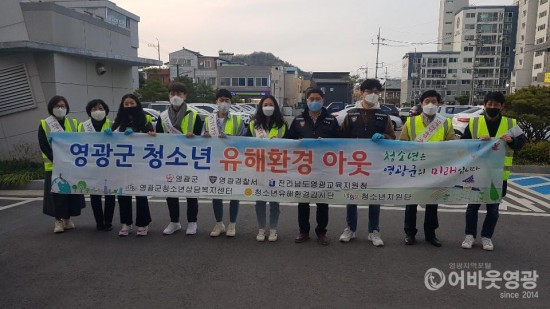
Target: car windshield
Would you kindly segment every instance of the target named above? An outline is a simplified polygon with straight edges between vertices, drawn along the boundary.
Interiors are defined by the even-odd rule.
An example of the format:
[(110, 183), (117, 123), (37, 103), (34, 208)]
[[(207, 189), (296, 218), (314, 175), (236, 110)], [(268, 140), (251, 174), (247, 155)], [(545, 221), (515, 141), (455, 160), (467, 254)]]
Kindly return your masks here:
[(478, 107), (474, 107), (470, 108), (462, 112), (463, 113), (473, 113), (480, 110), (482, 108)]

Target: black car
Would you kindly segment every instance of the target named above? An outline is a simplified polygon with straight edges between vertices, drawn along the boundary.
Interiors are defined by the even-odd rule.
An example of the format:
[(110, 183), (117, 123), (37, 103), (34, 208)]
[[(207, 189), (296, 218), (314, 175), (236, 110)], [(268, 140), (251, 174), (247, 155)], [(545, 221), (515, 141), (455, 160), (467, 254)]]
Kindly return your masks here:
[(380, 109), (385, 113), (389, 115), (393, 115), (394, 116), (399, 117), (399, 111), (397, 107), (393, 104), (383, 103), (380, 104)]
[(415, 105), (415, 106), (411, 108), (410, 112), (409, 112), (411, 117), (414, 116), (420, 115), (422, 113), (422, 109), (421, 105)]

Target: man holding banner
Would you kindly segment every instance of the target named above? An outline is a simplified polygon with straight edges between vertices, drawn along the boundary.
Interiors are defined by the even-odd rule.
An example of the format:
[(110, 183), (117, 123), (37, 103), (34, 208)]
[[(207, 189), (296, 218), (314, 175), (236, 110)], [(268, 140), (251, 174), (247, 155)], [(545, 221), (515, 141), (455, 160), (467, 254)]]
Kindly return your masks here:
[[(356, 103), (356, 107), (348, 112), (342, 125), (341, 132), (341, 136), (345, 138), (350, 138), (371, 139), (374, 141), (382, 139), (395, 139), (396, 136), (389, 116), (380, 110), (379, 98), (378, 94), (382, 87), (380, 81), (376, 79), (367, 79), (360, 85), (361, 96), (361, 100)], [(368, 240), (372, 242), (374, 246), (379, 247), (384, 245), (379, 232), (380, 204), (369, 204)], [(347, 214), (346, 219), (348, 226), (344, 231), (340, 237), (340, 242), (348, 242), (356, 238), (357, 218), (357, 204), (349, 204), (346, 206)]]
[[(301, 115), (296, 117), (293, 121), (289, 129), (288, 138), (292, 139), (315, 138), (336, 138), (340, 137), (338, 122), (336, 118), (328, 114), (327, 110), (323, 106), (324, 98), (324, 94), (322, 90), (317, 88), (312, 88), (306, 93), (307, 106), (303, 111)], [(317, 226), (315, 230), (318, 238), (318, 243), (322, 245), (329, 245), (329, 239), (326, 235), (328, 222), (328, 215), (329, 211), (327, 203), (317, 203), (317, 211), (316, 216), (317, 222)], [(295, 243), (302, 243), (310, 239), (309, 235), (310, 227), (309, 221), (310, 211), (310, 207), (309, 203), (299, 203), (298, 206), (299, 235), (295, 238)]]
[[(505, 99), (503, 94), (499, 92), (489, 92), (484, 99), (484, 106), (485, 112), (483, 117), (471, 118), (469, 123), (464, 132), (462, 139), (479, 139), (489, 141), (492, 137), (496, 137), (503, 141), (507, 144), (504, 162), (503, 184), (501, 197), (504, 197), (507, 189), (507, 180), (510, 175), (510, 169), (512, 165), (514, 151), (522, 148), (526, 139), (524, 133), (517, 125), (516, 119), (505, 117), (500, 114), (505, 104)], [(499, 203), (486, 204), (487, 212), (481, 232), (483, 250), (493, 251), (494, 247), (491, 239), (499, 216)], [(481, 204), (468, 204), (466, 212), (466, 225), (465, 232), (466, 236), (461, 248), (468, 249), (472, 248), (477, 232), (478, 211)]]
[[(170, 84), (168, 88), (169, 94), (170, 104), (169, 108), (160, 114), (160, 121), (157, 121), (156, 128), (156, 133), (179, 134), (183, 134), (188, 138), (201, 134), (203, 122), (199, 116), (193, 111), (187, 108), (187, 104), (183, 101), (187, 98), (187, 89), (183, 83), (174, 82)], [(181, 230), (181, 225), (179, 221), (179, 216), (180, 210), (178, 197), (168, 197), (166, 199), (169, 211), (171, 221), (167, 227), (163, 230), (163, 235), (170, 235), (177, 231)], [(188, 225), (186, 231), (187, 236), (196, 234), (197, 228), (198, 198), (187, 198), (187, 217)]]
[[(428, 142), (436, 142), (454, 140), (455, 138), (454, 130), (450, 119), (443, 116), (437, 113), (438, 104), (442, 102), (441, 95), (434, 90), (428, 90), (422, 94), (420, 100), (422, 108), (422, 112), (420, 115), (408, 118), (402, 131), (399, 139), (403, 141)], [(426, 241), (437, 247), (441, 247), (441, 242), (436, 238), (435, 231), (439, 226), (437, 212), (438, 204), (426, 204), (424, 224), (424, 231)], [(417, 204), (406, 205), (404, 230), (406, 234), (405, 241), (406, 245), (414, 245), (416, 242), (415, 236), (417, 232), (416, 226)]]

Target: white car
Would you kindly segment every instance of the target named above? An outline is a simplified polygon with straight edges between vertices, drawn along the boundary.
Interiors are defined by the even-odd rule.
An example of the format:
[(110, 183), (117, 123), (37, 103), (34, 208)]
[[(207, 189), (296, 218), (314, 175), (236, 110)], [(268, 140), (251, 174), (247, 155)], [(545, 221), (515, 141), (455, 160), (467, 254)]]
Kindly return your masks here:
[[(354, 105), (348, 105), (347, 107), (342, 110), (341, 111), (332, 113), (332, 116), (336, 117), (337, 120), (339, 125), (341, 126), (345, 118), (348, 111), (357, 107)], [(402, 129), (403, 124), (402, 120), (398, 117), (397, 116), (389, 115), (391, 121), (394, 129), (394, 131), (398, 131)]]
[[(217, 112), (218, 108), (216, 104), (210, 103), (188, 103), (188, 107), (197, 112), (204, 121), (204, 117)], [(247, 112), (244, 112), (233, 104), (230, 109), (230, 113), (241, 116), (242, 120), (247, 126), (253, 116)]]
[(455, 115), (452, 119), (452, 124), (456, 134), (459, 136), (462, 136), (466, 127), (467, 127), (470, 119), (473, 118), (483, 116), (485, 111), (483, 106), (476, 106)]
[(144, 112), (148, 115), (152, 117), (152, 122), (153, 128), (156, 128), (156, 125), (158, 120), (160, 116), (160, 114), (157, 110), (149, 108), (143, 108)]

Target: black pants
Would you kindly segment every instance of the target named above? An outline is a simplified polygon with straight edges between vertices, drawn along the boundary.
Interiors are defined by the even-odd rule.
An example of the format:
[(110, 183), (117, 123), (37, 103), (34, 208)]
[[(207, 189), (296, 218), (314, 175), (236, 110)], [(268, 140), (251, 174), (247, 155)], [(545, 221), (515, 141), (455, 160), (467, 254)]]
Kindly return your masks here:
[[(435, 237), (435, 230), (439, 227), (438, 220), (437, 212), (438, 204), (427, 204), (425, 212), (424, 227), (425, 239), (431, 239)], [(404, 229), (406, 234), (412, 236), (416, 235), (417, 231), (416, 227), (417, 209), (417, 205), (406, 205), (405, 216), (405, 222)]]
[(115, 205), (115, 195), (105, 195), (105, 205), (103, 211), (102, 202), (102, 195), (91, 195), (90, 198), (93, 212), (96, 223), (99, 226), (107, 225), (111, 225), (113, 220)]
[[(166, 198), (167, 203), (169, 211), (171, 222), (179, 222), (180, 213), (179, 198)], [(198, 198), (187, 198), (187, 222), (197, 222), (198, 208)]]
[[(327, 231), (326, 228), (328, 224), (328, 215), (329, 213), (328, 204), (322, 203), (317, 203), (316, 218), (317, 222), (317, 226), (315, 230), (317, 235), (325, 235)], [(310, 218), (310, 207), (309, 203), (298, 203), (298, 221), (299, 225), (300, 233), (309, 233), (310, 229), (309, 216)]]
[[(146, 196), (136, 196), (136, 226), (141, 227), (145, 227), (151, 222), (151, 218), (149, 208), (148, 201)], [(118, 196), (118, 199), (121, 223), (129, 225), (133, 224), (132, 213), (132, 196)]]

